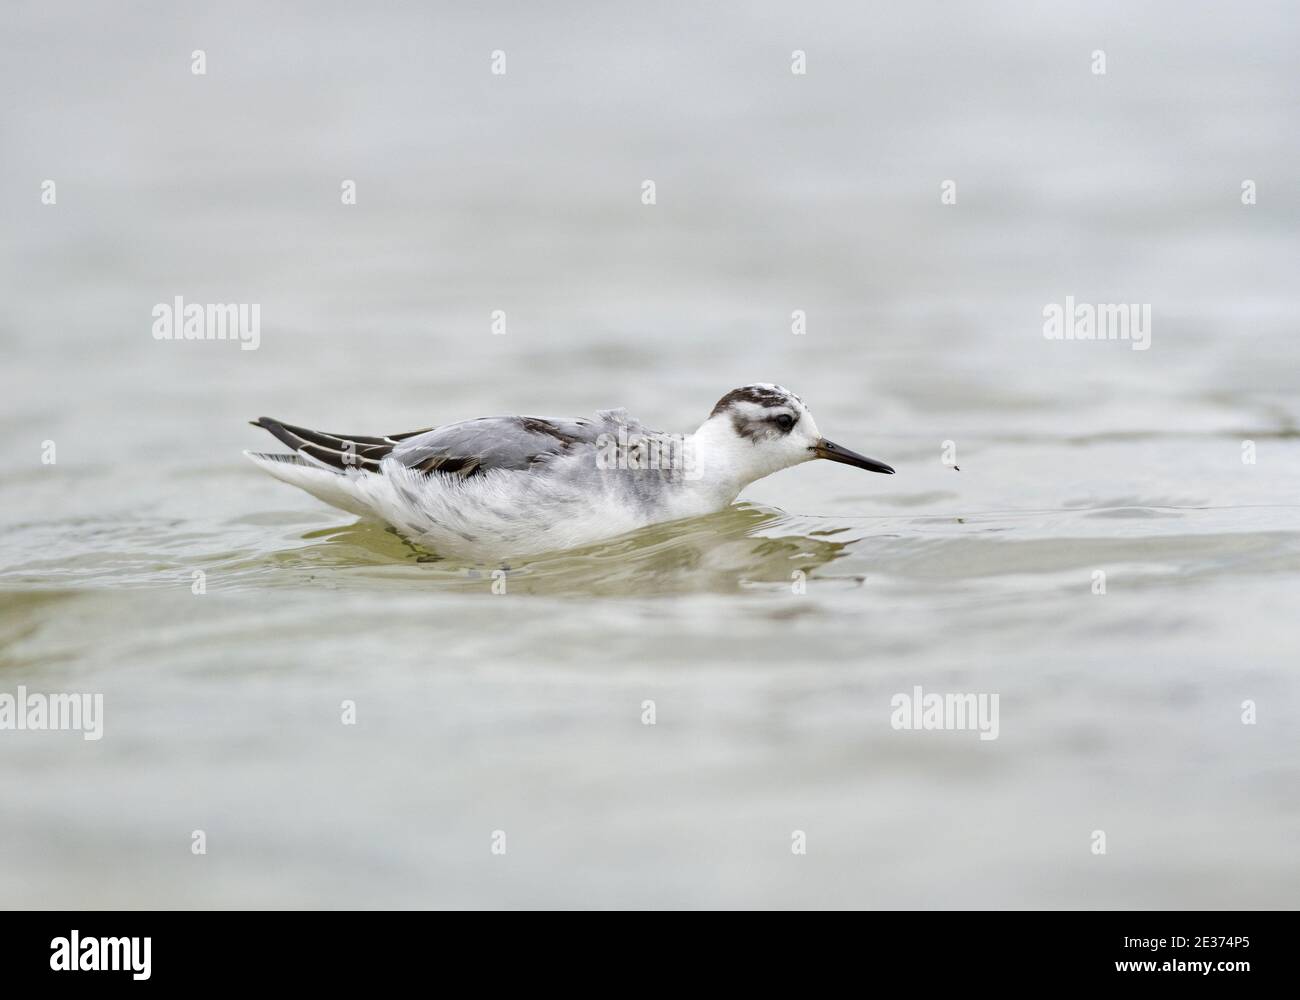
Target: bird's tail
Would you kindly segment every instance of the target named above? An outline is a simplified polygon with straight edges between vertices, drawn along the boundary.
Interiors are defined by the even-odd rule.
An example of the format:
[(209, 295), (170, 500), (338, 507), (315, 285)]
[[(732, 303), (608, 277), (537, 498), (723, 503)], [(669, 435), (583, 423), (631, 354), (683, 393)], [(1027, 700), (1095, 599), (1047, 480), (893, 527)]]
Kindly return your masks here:
[(274, 436), (317, 467), (343, 472), (351, 470), (378, 472), (382, 461), (400, 441), (425, 432), (427, 429), (380, 437), (329, 433), (286, 424), (273, 418), (261, 417), (251, 423), (268, 431)]
[(289, 425), (269, 417), (262, 417), (251, 423), (268, 431), (293, 450), (293, 454), (244, 452), (249, 459), (275, 478), (300, 488), (324, 502), (359, 516), (376, 516), (366, 497), (361, 479), (363, 473), (380, 473), (380, 463), (400, 440), (425, 432), (415, 431), (381, 437), (334, 434)]

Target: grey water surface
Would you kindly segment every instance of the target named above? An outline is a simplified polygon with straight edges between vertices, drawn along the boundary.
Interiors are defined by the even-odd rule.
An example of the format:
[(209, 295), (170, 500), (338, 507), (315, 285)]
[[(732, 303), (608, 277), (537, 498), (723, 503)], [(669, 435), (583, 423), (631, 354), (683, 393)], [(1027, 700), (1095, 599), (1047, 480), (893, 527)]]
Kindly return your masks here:
[[(0, 905), (11, 907), (1293, 907), (1300, 899), (1300, 185), (1300, 33), (1291, 3), (232, 4), (9, 4), (0, 18), (0, 449), (0, 691), (103, 693), (104, 736), (0, 730)], [(895, 466), (893, 478), (817, 462), (756, 483), (731, 511), (501, 567), (443, 560), (262, 475), (239, 452), (276, 446), (246, 420), (263, 414), (327, 430), (379, 434), (492, 413), (579, 415), (619, 404), (663, 429), (692, 430), (726, 390), (751, 381), (780, 381), (804, 397), (828, 437)], [(176, 298), (260, 304), (260, 344), (154, 340), (150, 310)], [(893, 729), (891, 698), (922, 689), (999, 694), (999, 736)], [(1046, 340), (1044, 307), (1075, 301), (1151, 305), (1152, 344)]]

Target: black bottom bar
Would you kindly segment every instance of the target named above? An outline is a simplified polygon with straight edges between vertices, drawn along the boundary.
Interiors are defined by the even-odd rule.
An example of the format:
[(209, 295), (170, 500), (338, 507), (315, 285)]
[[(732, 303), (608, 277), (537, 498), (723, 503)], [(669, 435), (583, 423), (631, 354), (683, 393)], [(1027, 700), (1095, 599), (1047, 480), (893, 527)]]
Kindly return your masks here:
[(472, 973), (486, 990), (500, 987), (513, 973), (532, 985), (557, 976), (581, 981), (599, 972), (666, 986), (696, 967), (731, 980), (804, 977), (813, 988), (834, 971), (866, 986), (899, 979), (925, 988), (1003, 984), (1113, 984), (1236, 987), (1280, 983), (1293, 968), (1289, 912), (1156, 912), (729, 914), (547, 914), (543, 920), (532, 914), (285, 912), (11, 912), (0, 915), (4, 981), (9, 986), (149, 987), (275, 985), (371, 988), (420, 980), (450, 986)]

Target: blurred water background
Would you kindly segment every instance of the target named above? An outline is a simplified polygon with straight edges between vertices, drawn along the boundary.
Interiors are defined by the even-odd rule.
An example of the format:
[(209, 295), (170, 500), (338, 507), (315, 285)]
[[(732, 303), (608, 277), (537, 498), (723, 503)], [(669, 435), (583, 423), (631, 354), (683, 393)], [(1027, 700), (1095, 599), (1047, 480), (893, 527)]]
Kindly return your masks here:
[[(1300, 105), (1296, 6), (1286, 3), (237, 4), (6, 4), (0, 36), (0, 345), (0, 690), (103, 692), (105, 737), (0, 731), (0, 904), (7, 906), (455, 906), (1278, 907), (1300, 899), (1300, 762), (1297, 740), (1300, 568)], [(262, 414), (333, 430), (382, 434), (501, 411), (575, 416), (618, 404), (664, 429), (691, 430), (729, 387), (779, 381), (804, 396), (827, 436), (897, 467), (891, 479), (821, 462), (771, 477), (719, 516), (512, 565), (505, 596), (491, 594), (491, 567), (441, 562), (257, 472), (239, 451), (273, 444), (244, 421)], [(892, 730), (889, 699), (914, 687), (1001, 694), (1000, 739)], [(151, 308), (174, 298), (261, 304), (261, 347), (153, 340)], [(1152, 348), (1045, 340), (1043, 306), (1077, 301), (1152, 304)], [(940, 462), (942, 442), (955, 442), (960, 473)], [(507, 312), (507, 335), (490, 334), (491, 311)], [(340, 724), (342, 700), (357, 702), (357, 725)], [(492, 831), (507, 831), (508, 854), (490, 853)], [(342, 180), (356, 181), (357, 205), (341, 205)]]

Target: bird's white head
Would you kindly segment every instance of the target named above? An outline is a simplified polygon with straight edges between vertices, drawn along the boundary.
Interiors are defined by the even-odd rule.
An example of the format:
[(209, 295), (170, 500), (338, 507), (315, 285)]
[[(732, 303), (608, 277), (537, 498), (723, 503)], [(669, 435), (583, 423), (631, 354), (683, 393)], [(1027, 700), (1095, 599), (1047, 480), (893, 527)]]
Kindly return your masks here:
[(818, 458), (834, 461), (875, 472), (892, 474), (894, 470), (885, 464), (858, 454), (824, 439), (807, 407), (798, 396), (778, 384), (756, 383), (731, 390), (719, 400), (708, 418), (695, 434), (703, 459), (713, 474), (736, 479), (738, 489), (775, 472)]

